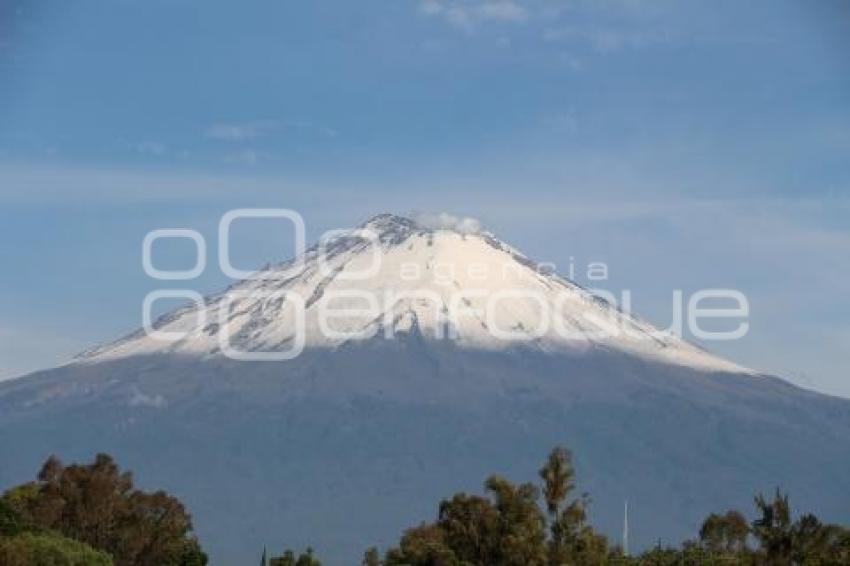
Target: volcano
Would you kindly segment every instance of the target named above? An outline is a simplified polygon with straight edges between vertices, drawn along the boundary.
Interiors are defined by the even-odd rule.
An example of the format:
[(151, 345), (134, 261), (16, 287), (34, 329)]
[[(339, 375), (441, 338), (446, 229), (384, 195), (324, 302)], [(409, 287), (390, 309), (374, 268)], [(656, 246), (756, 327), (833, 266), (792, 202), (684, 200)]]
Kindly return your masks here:
[(815, 393), (723, 360), (624, 311), (539, 265), (506, 243), (473, 225), (438, 226), (384, 213), (355, 229), (325, 240), (291, 260), (259, 271), (224, 291), (164, 315), (146, 329), (83, 353), (69, 364), (0, 384), (0, 487), (29, 480), (49, 453), (71, 461), (107, 451), (135, 473), (139, 485), (165, 488), (188, 503), (201, 541), (216, 565), (241, 565), (253, 561), (263, 546), (313, 546), (328, 564), (355, 564), (367, 546), (391, 544), (404, 528), (432, 518), (439, 499), (459, 491), (478, 491), (484, 477), (495, 472), (518, 481), (530, 480), (550, 447), (563, 444), (574, 451), (580, 489), (592, 496), (591, 522), (614, 538), (620, 532), (624, 499), (629, 501), (632, 546), (678, 541), (695, 534), (706, 513), (747, 507), (754, 493), (781, 486), (797, 505), (833, 522), (850, 521), (850, 401)]

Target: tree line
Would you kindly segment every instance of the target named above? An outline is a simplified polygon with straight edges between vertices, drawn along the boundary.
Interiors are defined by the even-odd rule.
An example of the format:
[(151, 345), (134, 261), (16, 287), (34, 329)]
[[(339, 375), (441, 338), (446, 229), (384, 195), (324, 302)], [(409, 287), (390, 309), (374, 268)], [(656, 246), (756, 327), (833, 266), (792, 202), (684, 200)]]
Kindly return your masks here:
[[(369, 548), (359, 562), (364, 566), (662, 566), (686, 565), (813, 566), (850, 565), (850, 528), (823, 522), (812, 514), (793, 515), (788, 495), (778, 490), (770, 496), (755, 496), (755, 517), (751, 522), (737, 509), (706, 516), (696, 537), (677, 547), (655, 547), (631, 557), (588, 524), (589, 497), (575, 494), (575, 473), (571, 453), (563, 448), (554, 448), (538, 472), (538, 482), (514, 483), (496, 474), (486, 479), (483, 494), (458, 493), (439, 502), (435, 519), (404, 530), (396, 544), (382, 553), (375, 547)], [(122, 471), (110, 456), (99, 453), (92, 463), (65, 465), (54, 456), (46, 460), (35, 480), (9, 489), (0, 496), (0, 566), (206, 566), (208, 560), (193, 532), (191, 517), (180, 501), (163, 491), (147, 492), (135, 488), (131, 472)], [(300, 553), (289, 550), (277, 556), (262, 555), (261, 566), (322, 566), (318, 558), (310, 548)]]
[[(368, 549), (360, 562), (362, 566), (724, 566), (731, 564), (749, 566), (833, 566), (850, 565), (850, 529), (822, 522), (813, 514), (803, 514), (794, 520), (788, 496), (777, 490), (771, 497), (755, 496), (755, 519), (750, 521), (738, 510), (710, 514), (703, 521), (697, 537), (677, 547), (656, 547), (628, 557), (621, 547), (612, 543), (588, 523), (589, 497), (585, 495), (575, 496), (575, 471), (570, 451), (560, 447), (552, 450), (539, 472), (538, 484), (528, 482), (517, 485), (496, 474), (485, 479), (483, 495), (460, 493), (439, 502), (436, 519), (405, 530), (397, 544), (382, 554), (374, 547)], [(311, 552), (297, 557), (288, 550), (280, 566), (321, 566)]]
[(457, 494), (439, 504), (436, 520), (405, 530), (397, 545), (381, 555), (375, 547), (367, 550), (361, 562), (363, 566), (587, 566), (622, 565), (633, 566), (725, 565), (734, 564), (758, 566), (831, 566), (850, 565), (850, 529), (838, 525), (826, 524), (810, 513), (793, 519), (788, 496), (777, 490), (772, 497), (755, 496), (756, 518), (749, 523), (741, 512), (734, 510), (706, 516), (696, 538), (677, 547), (653, 548), (635, 556), (626, 556), (621, 548), (593, 529), (587, 519), (589, 500), (585, 494), (575, 498), (575, 472), (570, 451), (555, 447), (539, 471), (539, 486), (529, 482), (516, 485), (495, 474), (485, 480), (485, 495)]

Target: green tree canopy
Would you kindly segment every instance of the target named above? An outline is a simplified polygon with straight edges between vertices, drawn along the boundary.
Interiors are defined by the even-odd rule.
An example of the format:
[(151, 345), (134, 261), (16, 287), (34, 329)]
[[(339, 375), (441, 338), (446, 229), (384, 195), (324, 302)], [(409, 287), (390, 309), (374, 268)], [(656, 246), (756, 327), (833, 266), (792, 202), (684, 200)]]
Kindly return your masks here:
[(112, 558), (106, 553), (98, 551), (83, 543), (52, 533), (33, 533), (27, 532), (8, 537), (0, 538), (0, 563), (4, 566), (113, 566)]
[(184, 506), (175, 498), (162, 491), (146, 492), (134, 488), (131, 473), (122, 471), (109, 455), (99, 454), (91, 464), (64, 466), (56, 457), (50, 457), (41, 468), (36, 481), (8, 490), (1, 500), (18, 518), (20, 527), (29, 530), (51, 530), (110, 554), (117, 566), (203, 566), (208, 561), (192, 533), (191, 519)]
[(744, 516), (739, 511), (731, 510), (722, 515), (713, 513), (708, 516), (704, 521), (699, 532), (700, 540), (704, 547), (711, 552), (717, 554), (733, 554), (743, 552), (746, 548), (746, 543), (750, 530), (749, 524)]
[[(772, 499), (760, 495), (755, 498), (756, 518), (749, 524), (742, 513), (734, 510), (710, 515), (703, 521), (697, 541), (687, 541), (677, 548), (659, 546), (634, 557), (625, 556), (587, 523), (588, 496), (572, 497), (575, 486), (575, 473), (570, 452), (562, 448), (555, 448), (537, 474), (543, 483), (540, 489), (529, 483), (516, 485), (497, 475), (486, 479), (484, 496), (459, 493), (440, 502), (437, 520), (404, 531), (397, 547), (389, 549), (382, 561), (376, 549), (368, 550), (362, 563), (366, 566), (567, 566), (637, 565), (642, 566), (718, 566), (732, 564), (747, 566), (826, 566), (850, 564), (850, 529), (823, 523), (814, 515), (805, 514), (793, 520), (788, 496), (777, 490)], [(752, 549), (747, 542), (757, 543)]]
[[(398, 546), (387, 552), (384, 563), (388, 566), (470, 566), (474, 565), (501, 566), (533, 566), (601, 563), (609, 553), (607, 540), (585, 524), (587, 499), (567, 500), (574, 487), (574, 473), (570, 453), (562, 448), (555, 448), (540, 471), (545, 512), (539, 504), (541, 489), (531, 483), (515, 484), (500, 476), (492, 476), (486, 479), (484, 496), (461, 493), (440, 502), (437, 520), (405, 531)], [(552, 520), (547, 530), (546, 512)], [(373, 565), (377, 557), (374, 552), (370, 558)]]

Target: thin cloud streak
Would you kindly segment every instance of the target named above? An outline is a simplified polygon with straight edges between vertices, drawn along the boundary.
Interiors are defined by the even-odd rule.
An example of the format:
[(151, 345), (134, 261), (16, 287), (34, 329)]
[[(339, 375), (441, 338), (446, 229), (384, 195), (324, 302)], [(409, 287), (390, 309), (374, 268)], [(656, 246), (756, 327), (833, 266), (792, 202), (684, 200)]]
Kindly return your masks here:
[(268, 120), (241, 123), (222, 123), (214, 124), (208, 128), (206, 135), (211, 139), (230, 142), (239, 142), (254, 139), (261, 136), (266, 135), (278, 127), (278, 122), (269, 120)]
[(303, 120), (290, 120), (286, 121), (272, 120), (259, 120), (250, 122), (236, 123), (219, 123), (211, 125), (206, 132), (206, 137), (213, 140), (234, 143), (250, 141), (260, 138), (289, 133), (311, 134), (322, 137), (334, 138), (340, 134), (336, 129)]
[(454, 0), (423, 0), (419, 5), (420, 12), (427, 16), (441, 19), (453, 27), (468, 32), (487, 22), (514, 23), (521, 23), (529, 19), (529, 12), (524, 6), (511, 0), (479, 0), (472, 2), (466, 2)]

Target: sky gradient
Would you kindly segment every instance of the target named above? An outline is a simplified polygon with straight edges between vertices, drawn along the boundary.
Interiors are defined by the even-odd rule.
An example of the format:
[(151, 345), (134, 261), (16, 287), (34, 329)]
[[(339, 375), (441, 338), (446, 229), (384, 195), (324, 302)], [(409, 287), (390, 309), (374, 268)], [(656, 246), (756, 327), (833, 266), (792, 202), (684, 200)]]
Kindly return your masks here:
[[(151, 229), (183, 227), (202, 231), (211, 249), (206, 273), (190, 286), (209, 293), (230, 283), (215, 266), (215, 233), (219, 217), (230, 208), (268, 206), (297, 209), (306, 219), (310, 240), (326, 229), (354, 226), (378, 212), (445, 211), (470, 216), (535, 259), (556, 263), (565, 273), (572, 262), (580, 284), (587, 261), (605, 261), (610, 270), (609, 290), (632, 290), (634, 311), (663, 326), (669, 322), (673, 289), (734, 288), (745, 292), (751, 304), (751, 332), (739, 342), (705, 344), (710, 349), (737, 362), (821, 391), (849, 396), (850, 299), (850, 6), (845, 2), (754, 2), (474, 0), (325, 2), (154, 0), (7, 0), (0, 3), (0, 378), (58, 364), (76, 352), (139, 327), (144, 293), (160, 286), (141, 271), (141, 241)], [(289, 256), (284, 235), (276, 224), (259, 222), (239, 228), (235, 262), (245, 269)], [(190, 247), (157, 250), (162, 266), (186, 266)]]

